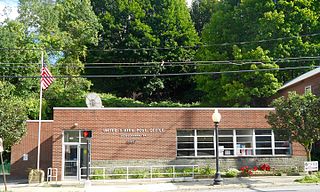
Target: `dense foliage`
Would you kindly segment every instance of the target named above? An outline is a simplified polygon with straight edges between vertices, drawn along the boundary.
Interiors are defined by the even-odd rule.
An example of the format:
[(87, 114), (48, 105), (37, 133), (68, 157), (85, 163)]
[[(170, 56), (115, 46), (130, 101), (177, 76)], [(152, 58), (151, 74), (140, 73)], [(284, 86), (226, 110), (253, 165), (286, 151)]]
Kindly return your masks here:
[[(208, 76), (197, 76), (198, 88), (206, 92), (206, 96), (202, 99), (212, 105), (229, 106), (266, 106), (266, 100), (285, 82), (306, 71), (304, 70), (292, 70), (276, 71), (277, 68), (319, 65), (318, 59), (306, 59), (303, 57), (310, 57), (318, 55), (320, 47), (319, 31), (320, 27), (319, 19), (320, 15), (319, 1), (309, 0), (300, 0), (296, 1), (280, 0), (276, 1), (268, 0), (264, 1), (258, 0), (246, 0), (241, 2), (229, 1), (221, 1), (217, 3), (210, 22), (205, 26), (202, 37), (205, 46), (198, 52), (198, 59), (214, 61), (210, 66), (198, 66), (200, 71), (220, 71), (225, 73)], [(238, 71), (241, 70), (255, 70), (255, 72), (231, 73), (227, 73), (224, 71)], [(272, 68), (272, 72), (267, 70)]]
[(193, 23), (194, 21), (195, 28), (200, 36), (203, 29), (203, 28), (208, 22), (209, 24), (210, 18), (211, 18), (213, 14), (214, 8), (215, 3), (219, 1), (220, 0), (193, 0), (192, 3), (191, 10), (190, 8), (190, 13)]
[(26, 107), (24, 101), (18, 97), (12, 96), (12, 92), (14, 92), (15, 87), (9, 83), (1, 81), (0, 82), (0, 136), (3, 140), (3, 145), (5, 149), (9, 149), (14, 143), (18, 142), (25, 133), (26, 132), (25, 121), (27, 117), (26, 112)]
[(104, 107), (198, 107), (201, 105), (198, 103), (186, 104), (171, 102), (173, 101), (166, 101), (154, 102), (146, 103), (139, 101), (137, 101), (131, 98), (123, 98), (117, 97), (111, 94), (100, 94), (101, 99)]
[[(21, 0), (19, 6), (19, 17), (15, 20), (6, 19), (5, 21), (0, 23), (0, 45), (1, 49), (0, 56), (1, 69), (0, 67), (1, 83), (7, 87), (12, 87), (6, 96), (1, 98), (1, 108), (3, 112), (0, 116), (3, 129), (0, 133), (7, 142), (9, 148), (14, 143), (18, 141), (25, 131), (24, 122), (27, 118), (37, 119), (39, 111), (39, 97), (41, 56), (43, 52), (45, 62), (49, 67), (54, 76), (64, 75), (64, 77), (78, 76), (83, 70), (83, 65), (80, 60), (85, 56), (87, 45), (97, 43), (98, 31), (100, 25), (97, 18), (92, 10), (89, 0), (57, 0), (56, 3), (46, 3), (36, 0)], [(43, 119), (50, 118), (51, 110), (53, 106), (71, 106), (79, 100), (83, 98), (91, 84), (88, 80), (80, 78), (56, 78), (53, 85), (48, 90), (43, 92)]]
[[(85, 106), (84, 98), (90, 89), (100, 93), (105, 107), (134, 106), (221, 106), (266, 106), (268, 98), (275, 94), (278, 88), (285, 82), (306, 71), (302, 70), (279, 70), (277, 68), (319, 65), (318, 55), (320, 50), (320, 1), (312, 0), (262, 0), (194, 0), (189, 11), (184, 0), (57, 0), (53, 3), (43, 0), (19, 0), (19, 17), (14, 20), (7, 19), (0, 23), (0, 63), (1, 85), (8, 87), (7, 94), (2, 103), (2, 108), (10, 114), (17, 104), (22, 119), (25, 115), (32, 119), (37, 119), (39, 111), (39, 76), (41, 56), (44, 53), (44, 60), (55, 77), (55, 81), (43, 94), (43, 118), (50, 118), (53, 106)], [(195, 72), (220, 72), (218, 74), (190, 76), (184, 74)], [(17, 138), (23, 131), (23, 124), (17, 126), (21, 132), (17, 133)], [(92, 75), (88, 79), (80, 76)], [(0, 118), (8, 118), (2, 113)], [(161, 76), (165, 74), (172, 74), (169, 76)], [(195, 103), (190, 105), (180, 103)], [(202, 102), (198, 104), (201, 96)], [(192, 62), (197, 60), (202, 62)]]
[(320, 121), (319, 117), (320, 113), (320, 98), (315, 96), (310, 93), (305, 95), (299, 95), (295, 93), (290, 93), (288, 98), (283, 97), (276, 99), (272, 102), (272, 106), (275, 107), (275, 112), (270, 112), (267, 118), (268, 122), (276, 134), (286, 138), (290, 137), (292, 141), (295, 141), (301, 144), (305, 149), (307, 153), (308, 161), (312, 160), (311, 159), (311, 152), (313, 144), (319, 140), (320, 140)]
[[(106, 65), (93, 65), (98, 68), (87, 68), (86, 74), (103, 75), (132, 75), (135, 77), (99, 78), (90, 78), (94, 84), (93, 89), (100, 92), (110, 92), (122, 97), (128, 97), (148, 101), (154, 101), (169, 100), (187, 102), (193, 101), (197, 96), (194, 88), (195, 84), (190, 76), (178, 76), (160, 77), (159, 74), (176, 73), (183, 73), (195, 71), (195, 66), (186, 65), (184, 62), (193, 59), (195, 51), (188, 46), (194, 46), (199, 42), (198, 37), (191, 20), (186, 4), (184, 0), (109, 0), (92, 0), (95, 13), (99, 16), (99, 21), (103, 27), (100, 33), (101, 38), (97, 47), (94, 46), (90, 48), (98, 51), (91, 51), (86, 61), (92, 63), (106, 63)], [(111, 67), (107, 63), (114, 63)], [(177, 64), (172, 62), (183, 62)]]

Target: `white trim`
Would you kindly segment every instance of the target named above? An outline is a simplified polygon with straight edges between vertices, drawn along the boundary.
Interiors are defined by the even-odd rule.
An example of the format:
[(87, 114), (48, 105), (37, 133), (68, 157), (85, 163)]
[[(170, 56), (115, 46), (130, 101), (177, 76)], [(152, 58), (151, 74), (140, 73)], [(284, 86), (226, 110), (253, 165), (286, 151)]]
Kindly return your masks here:
[[(269, 135), (257, 135), (255, 134), (256, 130), (263, 130), (261, 129), (248, 129), (252, 132), (251, 133), (250, 135), (237, 135), (236, 132), (238, 130), (248, 130), (246, 129), (241, 129), (234, 128), (232, 129), (227, 129), (229, 130), (233, 130), (233, 136), (232, 134), (234, 150), (234, 155), (224, 155), (221, 157), (264, 157), (285, 156), (291, 156), (292, 154), (292, 144), (291, 146), (290, 142), (288, 147), (276, 147), (275, 143), (280, 141), (275, 140), (275, 136), (272, 130), (273, 129), (267, 129), (267, 128), (264, 130), (271, 130), (271, 134)], [(195, 135), (191, 136), (179, 136), (176, 132), (177, 142), (177, 146), (178, 144), (178, 137), (193, 137), (194, 147), (195, 153), (194, 151), (195, 156), (176, 156), (176, 158), (197, 158), (216, 157), (216, 153), (219, 152), (217, 149), (215, 138), (215, 130), (213, 136), (214, 155), (212, 156), (209, 155), (205, 156), (198, 156), (197, 151), (197, 147), (198, 143), (197, 138), (197, 131), (200, 130), (204, 130), (202, 129), (193, 129)], [(271, 137), (271, 147), (261, 147), (257, 148), (256, 143), (256, 136), (269, 137)], [(236, 139), (238, 138), (250, 138), (249, 142), (251, 143), (251, 147), (245, 148), (237, 148), (238, 143), (245, 143)], [(285, 149), (290, 150), (290, 154), (275, 154), (275, 149)], [(238, 149), (251, 150), (252, 154), (238, 154)], [(257, 155), (256, 150), (271, 150), (271, 154), (258, 154)], [(190, 151), (190, 149), (180, 149), (176, 149), (178, 155), (178, 150), (182, 151), (187, 150), (185, 151)], [(180, 129), (176, 131), (178, 132), (180, 130), (189, 130), (187, 129)], [(220, 139), (220, 134), (219, 137)]]
[[(39, 120), (26, 120), (26, 122), (30, 123), (34, 122), (35, 123), (39, 122)], [(41, 122), (54, 122), (54, 120), (41, 120)]]
[(320, 67), (316, 68), (308, 72), (301, 75), (285, 84), (278, 90), (280, 90), (284, 89), (299, 82), (311, 77), (318, 74), (319, 72), (320, 74)]
[(99, 108), (95, 108), (77, 107), (55, 107), (52, 109), (57, 110), (89, 110), (87, 111), (94, 110), (199, 110), (210, 111), (214, 111), (214, 109), (223, 110), (246, 110), (250, 111), (261, 110), (275, 110), (275, 108), (190, 108), (182, 108), (176, 107), (178, 108), (170, 107), (130, 107), (132, 108), (124, 107), (119, 107)]
[(61, 179), (63, 182), (64, 178), (64, 171), (65, 167), (64, 163), (65, 165), (65, 159), (64, 161), (65, 157), (65, 147), (64, 142), (65, 144), (64, 139), (64, 130), (62, 130), (62, 147), (61, 145), (62, 149), (62, 157), (61, 162), (62, 160), (61, 173)]

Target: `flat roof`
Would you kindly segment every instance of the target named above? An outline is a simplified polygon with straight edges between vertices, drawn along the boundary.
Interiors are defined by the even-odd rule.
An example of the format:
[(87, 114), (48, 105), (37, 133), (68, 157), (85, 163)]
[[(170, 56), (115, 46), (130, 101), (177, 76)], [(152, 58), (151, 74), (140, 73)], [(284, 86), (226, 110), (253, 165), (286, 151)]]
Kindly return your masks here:
[(78, 107), (55, 107), (52, 109), (57, 110), (203, 110), (214, 111), (214, 109), (223, 110), (274, 110), (274, 108), (236, 108), (232, 107), (228, 108), (219, 107), (213, 108), (182, 108), (176, 107), (178, 108), (170, 107), (142, 107), (144, 108), (138, 107), (115, 107), (97, 108)]
[[(26, 120), (26, 122), (39, 122), (39, 120)], [(41, 122), (53, 122), (55, 120), (41, 120)]]

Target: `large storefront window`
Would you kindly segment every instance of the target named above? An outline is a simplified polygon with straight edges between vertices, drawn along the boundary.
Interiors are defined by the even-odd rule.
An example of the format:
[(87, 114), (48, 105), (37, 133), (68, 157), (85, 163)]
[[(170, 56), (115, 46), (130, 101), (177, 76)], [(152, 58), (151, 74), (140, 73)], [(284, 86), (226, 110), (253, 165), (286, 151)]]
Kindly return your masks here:
[[(231, 129), (229, 130), (219, 130), (219, 147), (221, 156), (268, 156), (287, 155), (291, 155), (291, 145), (289, 141), (280, 140), (270, 129)], [(215, 144), (214, 129), (209, 130), (177, 130), (177, 157), (210, 157), (215, 156), (215, 151), (216, 147)]]

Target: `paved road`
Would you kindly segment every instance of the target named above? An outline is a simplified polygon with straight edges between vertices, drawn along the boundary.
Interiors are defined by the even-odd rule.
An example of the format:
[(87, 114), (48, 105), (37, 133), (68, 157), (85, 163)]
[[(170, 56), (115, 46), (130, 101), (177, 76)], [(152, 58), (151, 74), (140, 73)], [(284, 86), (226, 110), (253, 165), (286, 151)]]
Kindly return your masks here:
[[(221, 189), (217, 190), (220, 192), (262, 192), (320, 192), (320, 186), (315, 184), (312, 185), (308, 185), (296, 186), (298, 185), (292, 186), (281, 186), (273, 187), (275, 186), (267, 187), (261, 187), (243, 188), (223, 189)], [(211, 190), (204, 189), (202, 190), (198, 190), (195, 192), (211, 192), (215, 190), (209, 189)], [(182, 191), (176, 191), (179, 192), (184, 192)]]

